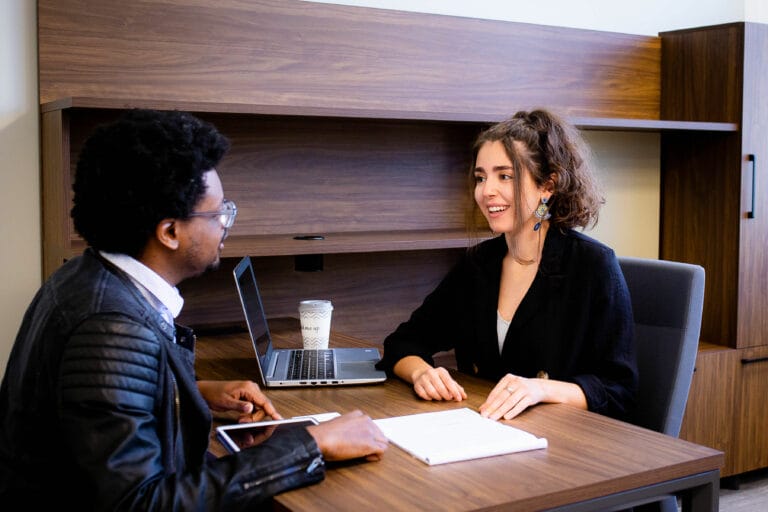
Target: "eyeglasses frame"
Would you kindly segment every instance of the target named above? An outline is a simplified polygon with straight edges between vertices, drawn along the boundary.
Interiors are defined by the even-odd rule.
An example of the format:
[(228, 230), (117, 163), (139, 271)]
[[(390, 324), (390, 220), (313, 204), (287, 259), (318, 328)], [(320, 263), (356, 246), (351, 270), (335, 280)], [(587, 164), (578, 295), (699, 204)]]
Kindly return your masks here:
[(218, 217), (219, 222), (224, 229), (230, 229), (233, 225), (238, 212), (237, 207), (234, 201), (226, 199), (223, 199), (222, 206), (223, 210), (213, 211), (191, 212), (188, 217)]

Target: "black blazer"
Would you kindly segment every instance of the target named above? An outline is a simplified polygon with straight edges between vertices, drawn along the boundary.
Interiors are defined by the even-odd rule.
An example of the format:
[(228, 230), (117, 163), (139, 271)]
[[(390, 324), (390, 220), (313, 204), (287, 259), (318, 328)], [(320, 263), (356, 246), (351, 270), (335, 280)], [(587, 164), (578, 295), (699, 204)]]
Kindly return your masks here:
[(506, 336), (503, 351), (499, 354), (496, 324), (502, 260), (508, 250), (503, 235), (484, 242), (470, 249), (416, 311), (384, 340), (384, 356), (379, 366), (391, 375), (394, 364), (406, 355), (418, 355), (433, 365), (432, 355), (440, 351), (454, 349), (459, 371), (496, 381), (507, 373), (534, 378), (540, 370), (548, 373), (550, 379), (577, 383), (584, 390), (589, 410), (623, 419), (635, 403), (638, 381), (634, 340), (634, 326), (629, 293), (617, 259), (612, 249), (578, 232), (551, 227), (546, 236), (540, 267), (532, 284), (515, 313)]

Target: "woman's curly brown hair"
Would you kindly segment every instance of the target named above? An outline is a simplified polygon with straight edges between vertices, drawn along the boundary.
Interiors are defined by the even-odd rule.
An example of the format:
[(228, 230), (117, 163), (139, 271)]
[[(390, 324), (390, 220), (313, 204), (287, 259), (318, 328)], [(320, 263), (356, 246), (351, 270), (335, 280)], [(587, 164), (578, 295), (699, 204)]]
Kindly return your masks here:
[[(541, 109), (529, 111), (519, 111), (511, 117), (486, 129), (478, 135), (473, 147), (473, 164), (470, 173), (471, 187), (474, 191), (474, 165), (479, 150), (484, 144), (497, 141), (502, 143), (517, 175), (528, 170), (537, 185), (541, 186), (551, 179), (555, 188), (549, 202), (551, 217), (549, 221), (552, 226), (561, 228), (588, 227), (597, 224), (599, 211), (604, 201), (591, 164), (591, 152), (576, 129), (551, 112)], [(521, 210), (521, 180), (515, 180), (518, 213), (517, 221), (521, 226), (526, 219)], [(475, 217), (477, 206), (473, 201), (475, 211), (471, 215)]]

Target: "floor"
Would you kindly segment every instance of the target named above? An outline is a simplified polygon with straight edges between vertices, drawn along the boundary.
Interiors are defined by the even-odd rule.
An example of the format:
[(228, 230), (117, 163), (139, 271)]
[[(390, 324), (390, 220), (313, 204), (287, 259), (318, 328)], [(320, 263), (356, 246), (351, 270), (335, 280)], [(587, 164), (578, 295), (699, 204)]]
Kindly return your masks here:
[(765, 469), (741, 475), (738, 490), (730, 489), (725, 485), (721, 485), (719, 503), (719, 508), (720, 512), (764, 512), (768, 511), (768, 469)]

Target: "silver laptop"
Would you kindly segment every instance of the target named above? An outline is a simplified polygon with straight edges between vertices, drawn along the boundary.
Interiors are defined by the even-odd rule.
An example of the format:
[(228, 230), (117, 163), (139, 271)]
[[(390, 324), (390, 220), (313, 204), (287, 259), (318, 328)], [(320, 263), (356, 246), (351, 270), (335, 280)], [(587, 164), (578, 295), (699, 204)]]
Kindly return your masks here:
[(375, 348), (335, 348), (323, 350), (288, 349), (274, 349), (250, 257), (246, 256), (238, 263), (233, 272), (240, 300), (256, 355), (258, 371), (257, 381), (264, 387), (293, 386), (316, 386), (378, 383), (386, 380), (385, 373), (376, 369), (375, 364), (380, 360), (380, 352)]

